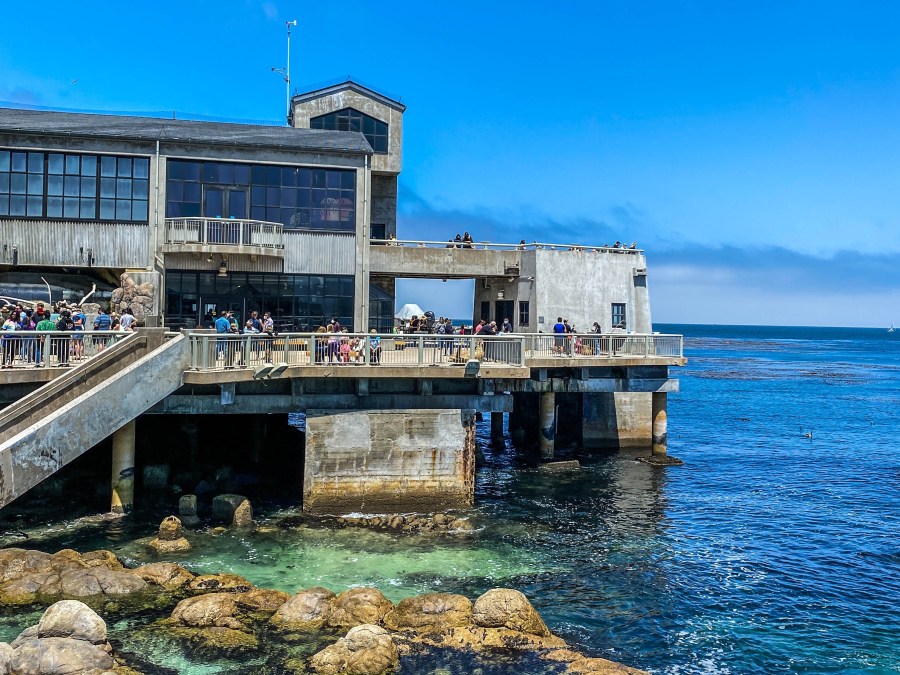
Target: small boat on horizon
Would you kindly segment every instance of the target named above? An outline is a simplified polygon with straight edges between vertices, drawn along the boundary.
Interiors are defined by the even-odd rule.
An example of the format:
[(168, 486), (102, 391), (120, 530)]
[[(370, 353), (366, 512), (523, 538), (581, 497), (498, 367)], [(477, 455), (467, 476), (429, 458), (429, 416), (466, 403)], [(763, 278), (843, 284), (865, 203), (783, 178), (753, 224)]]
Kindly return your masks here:
[(893, 322), (892, 322), (890, 327), (887, 332), (890, 333), (896, 332), (895, 331), (895, 327)]

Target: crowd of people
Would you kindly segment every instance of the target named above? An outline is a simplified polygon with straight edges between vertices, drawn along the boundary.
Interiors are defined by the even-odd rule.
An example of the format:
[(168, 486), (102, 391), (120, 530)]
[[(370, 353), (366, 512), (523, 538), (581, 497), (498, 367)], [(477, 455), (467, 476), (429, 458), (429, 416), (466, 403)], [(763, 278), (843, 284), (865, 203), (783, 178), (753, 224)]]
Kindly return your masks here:
[[(120, 314), (110, 314), (101, 308), (91, 324), (79, 305), (69, 305), (64, 301), (54, 304), (49, 310), (42, 302), (35, 303), (34, 307), (26, 307), (21, 303), (0, 308), (2, 319), (0, 349), (3, 369), (12, 368), (16, 365), (39, 367), (50, 365), (50, 357), (56, 357), (56, 365), (63, 367), (71, 366), (73, 361), (85, 359), (85, 340), (77, 333), (89, 330), (100, 332), (132, 332), (140, 325), (129, 308)], [(96, 351), (102, 351), (109, 342), (109, 338), (94, 335), (91, 339)], [(56, 333), (49, 338), (50, 352), (46, 352), (47, 340), (40, 337), (39, 333)], [(72, 333), (72, 335), (61, 335), (57, 333)]]

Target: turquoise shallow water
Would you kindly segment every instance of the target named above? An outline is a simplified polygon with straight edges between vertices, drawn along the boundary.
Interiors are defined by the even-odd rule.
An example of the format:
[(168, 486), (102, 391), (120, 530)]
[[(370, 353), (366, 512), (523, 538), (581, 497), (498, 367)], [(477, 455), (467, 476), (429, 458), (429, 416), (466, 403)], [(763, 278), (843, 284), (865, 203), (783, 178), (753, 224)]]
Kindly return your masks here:
[[(197, 571), (235, 571), (260, 585), (291, 591), (318, 583), (338, 591), (352, 585), (377, 585), (393, 600), (430, 590), (461, 592), (473, 597), (490, 587), (510, 585), (531, 597), (551, 629), (590, 655), (604, 656), (657, 673), (900, 673), (900, 462), (896, 450), (900, 396), (900, 335), (875, 330), (657, 326), (658, 331), (685, 333), (689, 365), (678, 373), (682, 392), (669, 398), (669, 449), (687, 463), (681, 468), (656, 469), (633, 461), (628, 455), (582, 455), (583, 472), (549, 476), (529, 469), (512, 448), (484, 449), (486, 465), (479, 470), (473, 534), (462, 536), (413, 536), (362, 531), (278, 527), (291, 512), (287, 505), (266, 509), (262, 531), (249, 536), (194, 534), (192, 552), (177, 560)], [(81, 526), (61, 521), (32, 544), (44, 548), (110, 548), (133, 564), (151, 560), (135, 536), (150, 533), (155, 512), (144, 522)], [(432, 655), (410, 660), (403, 672), (428, 673), (440, 666), (464, 674), (479, 666), (499, 675), (551, 672), (535, 661), (484, 664)], [(140, 641), (141, 654), (158, 665), (184, 673), (247, 672), (251, 665), (220, 662), (190, 663), (176, 648)], [(33, 617), (6, 618), (0, 626), (0, 640), (28, 624)], [(112, 626), (124, 643), (137, 639), (134, 625), (124, 620)]]

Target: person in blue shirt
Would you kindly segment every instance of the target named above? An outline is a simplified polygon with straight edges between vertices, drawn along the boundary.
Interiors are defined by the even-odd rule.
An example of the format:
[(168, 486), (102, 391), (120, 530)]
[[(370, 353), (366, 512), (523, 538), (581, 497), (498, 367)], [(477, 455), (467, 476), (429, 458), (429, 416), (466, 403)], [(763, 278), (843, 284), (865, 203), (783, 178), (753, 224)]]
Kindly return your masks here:
[[(99, 313), (94, 322), (93, 327), (95, 331), (110, 331), (112, 323), (111, 317), (100, 307)], [(98, 352), (103, 350), (109, 341), (107, 338), (98, 338), (94, 337), (94, 344), (98, 347)]]
[[(215, 321), (215, 328), (218, 335), (231, 334), (231, 323), (225, 312), (221, 313)], [(225, 358), (227, 349), (227, 339), (218, 339), (216, 343), (216, 359)]]
[(553, 327), (553, 333), (555, 334), (554, 343), (554, 350), (556, 354), (563, 355), (565, 351), (567, 338), (565, 336), (567, 331), (564, 323), (562, 317), (558, 317), (557, 322)]

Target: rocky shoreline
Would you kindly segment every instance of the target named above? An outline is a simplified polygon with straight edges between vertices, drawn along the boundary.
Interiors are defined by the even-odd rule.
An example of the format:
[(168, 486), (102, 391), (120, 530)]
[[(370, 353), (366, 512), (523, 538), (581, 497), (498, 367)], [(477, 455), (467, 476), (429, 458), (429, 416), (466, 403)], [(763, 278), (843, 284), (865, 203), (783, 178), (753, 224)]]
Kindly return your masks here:
[[(403, 658), (423, 646), (480, 653), (532, 653), (574, 675), (639, 673), (644, 672), (600, 658), (590, 658), (570, 649), (562, 639), (552, 634), (526, 597), (514, 589), (491, 589), (473, 601), (459, 594), (432, 593), (405, 598), (395, 605), (376, 588), (350, 588), (338, 594), (321, 587), (303, 589), (292, 595), (280, 591), (255, 587), (250, 581), (233, 574), (198, 575), (175, 563), (157, 562), (128, 569), (112, 552), (101, 550), (81, 554), (68, 548), (53, 554), (32, 550), (0, 549), (0, 606), (18, 608), (49, 606), (38, 624), (29, 628), (10, 644), (0, 643), (0, 675), (49, 675), (63, 672), (138, 674), (107, 642), (103, 610), (138, 614), (149, 610), (170, 614), (147, 627), (179, 642), (187, 651), (199, 654), (240, 656), (257, 653), (273, 640), (287, 646), (304, 644), (280, 664), (285, 672), (325, 675), (380, 675), (396, 671)], [(324, 647), (307, 656), (309, 642)]]

